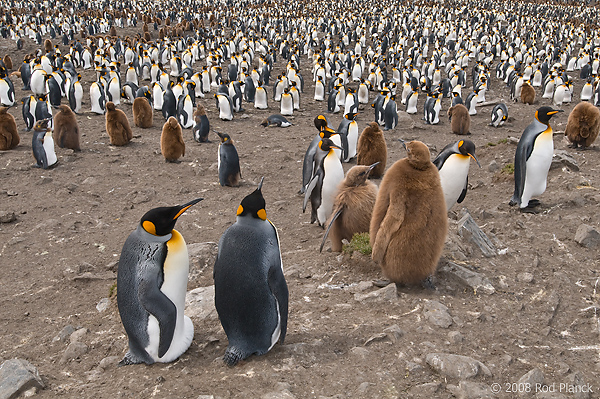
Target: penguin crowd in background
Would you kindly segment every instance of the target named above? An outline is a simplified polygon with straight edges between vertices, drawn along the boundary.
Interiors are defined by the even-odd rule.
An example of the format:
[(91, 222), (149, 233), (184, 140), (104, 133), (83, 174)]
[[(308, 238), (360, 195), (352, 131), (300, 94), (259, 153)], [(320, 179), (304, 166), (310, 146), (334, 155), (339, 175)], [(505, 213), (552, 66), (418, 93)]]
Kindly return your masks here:
[[(0, 33), (17, 51), (34, 42), (35, 48), (15, 71), (7, 53), (0, 64), (0, 150), (9, 150), (30, 141), (19, 139), (18, 129), (30, 135), (35, 167), (49, 169), (59, 162), (54, 146), (80, 151), (78, 119), (102, 117), (111, 145), (124, 146), (134, 138), (127, 114), (138, 128), (161, 127), (160, 149), (166, 161), (177, 162), (185, 153), (186, 142), (209, 143), (210, 121), (231, 125), (230, 121), (258, 115), (262, 126), (291, 127), (305, 123), (307, 104), (317, 105), (322, 113), (313, 120), (318, 134), (300, 143), (302, 151), (307, 146), (300, 173), (303, 212), (311, 202), (310, 221), (325, 229), (321, 250), (329, 236), (333, 252), (341, 251), (343, 239), (350, 240), (355, 232), (369, 232), (373, 258), (387, 278), (397, 284), (428, 284), (436, 271), (448, 227), (448, 210), (465, 199), (471, 158), (481, 167), (475, 153), (475, 142), (482, 148), (481, 120), (493, 128), (503, 129), (516, 118), (510, 107), (518, 101), (533, 120), (521, 135), (514, 156), (514, 193), (508, 204), (518, 206), (521, 212), (535, 212), (540, 203), (535, 197), (544, 193), (553, 152), (551, 118), (575, 101), (564, 134), (575, 148), (592, 146), (600, 128), (600, 16), (597, 9), (581, 4), (566, 7), (552, 3), (454, 1), (451, 8), (438, 4), (399, 4), (386, 2), (348, 11), (343, 4), (317, 2), (297, 4), (259, 2), (240, 10), (228, 3), (209, 5), (193, 0), (169, 10), (164, 3), (152, 1), (116, 11), (95, 3), (68, 6), (73, 12), (19, 12), (4, 10), (0, 17)], [(121, 364), (173, 362), (189, 348), (194, 332), (192, 321), (183, 314), (189, 264), (185, 240), (173, 227), (178, 218), (201, 198), (180, 206), (155, 208), (147, 212), (123, 246), (119, 263), (117, 303), (130, 346)], [(261, 179), (257, 189), (242, 199), (234, 222), (222, 235), (214, 268), (215, 306), (229, 342), (223, 359), (230, 367), (254, 354), (263, 355), (286, 338), (289, 294), (283, 273), (279, 233), (266, 215)], [(408, 155), (400, 160), (388, 159), (388, 146), (398, 145), (397, 134), (407, 117), (429, 130), (440, 124), (446, 131), (445, 146), (432, 161), (428, 146), (417, 140), (403, 143)], [(240, 155), (229, 133), (218, 133), (217, 175), (219, 186), (240, 187)], [(119, 36), (116, 28), (134, 29), (141, 21), (145, 27), (141, 35)], [(474, 141), (450, 139), (450, 133), (469, 136)], [(305, 79), (314, 85), (314, 92), (305, 96)], [(499, 86), (510, 94), (508, 103), (499, 95)], [(33, 2), (17, 2), (22, 10), (33, 8)], [(291, 130), (265, 129), (270, 135)], [(155, 109), (164, 121), (153, 123)], [(285, 144), (292, 147), (298, 138), (290, 137)], [(191, 129), (191, 136), (184, 137), (181, 129)], [(252, 125), (249, 134), (263, 131)], [(16, 120), (8, 111), (22, 114)], [(445, 111), (451, 121), (439, 117)], [(369, 179), (381, 179), (379, 187)]]

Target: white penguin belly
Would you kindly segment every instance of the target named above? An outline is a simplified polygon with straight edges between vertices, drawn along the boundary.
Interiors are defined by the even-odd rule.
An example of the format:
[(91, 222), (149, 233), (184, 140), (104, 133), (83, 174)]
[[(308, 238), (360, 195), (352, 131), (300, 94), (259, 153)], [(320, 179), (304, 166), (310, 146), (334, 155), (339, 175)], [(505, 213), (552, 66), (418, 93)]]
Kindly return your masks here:
[(281, 115), (293, 115), (293, 109), (294, 105), (293, 103), (293, 99), (291, 95), (282, 95), (281, 99), (281, 103), (280, 110)]
[(470, 158), (467, 156), (456, 154), (448, 157), (439, 172), (441, 184), (446, 204), (447, 210), (451, 209), (457, 201), (463, 191), (468, 174), (470, 163)]
[(321, 194), (321, 204), (317, 210), (317, 216), (319, 224), (324, 224), (332, 213), (333, 203), (338, 190), (338, 185), (344, 178), (344, 173), (342, 165), (339, 159), (337, 156), (327, 155), (324, 161), (324, 165), (325, 175), (322, 183)]
[(225, 120), (231, 120), (233, 119), (232, 110), (230, 106), (229, 102), (226, 97), (222, 96), (218, 96), (219, 108), (219, 115), (220, 119)]
[(44, 137), (43, 146), (46, 156), (48, 166), (50, 166), (54, 165), (57, 161), (57, 157), (55, 152), (54, 143), (51, 132), (47, 132)]
[(358, 128), (358, 124), (355, 122), (351, 122), (348, 128), (348, 133), (347, 137), (348, 143), (348, 150), (347, 161), (357, 156), (357, 143), (359, 135)]
[(526, 162), (526, 173), (522, 196), (521, 197), (521, 208), (527, 207), (529, 200), (533, 197), (541, 194), (545, 191), (547, 182), (547, 175), (551, 164), (553, 153), (552, 129), (548, 129), (550, 130), (539, 135), (535, 141), (533, 150), (529, 158)]
[(185, 300), (187, 289), (189, 266), (188, 254), (185, 241), (178, 231), (173, 230), (172, 237), (167, 243), (168, 250), (164, 265), (164, 281), (160, 288), (161, 292), (171, 300), (176, 307), (177, 311), (175, 331), (169, 348), (163, 357), (158, 358), (158, 350), (160, 331), (158, 320), (150, 314), (148, 326), (149, 342), (146, 351), (152, 356), (155, 361), (167, 363), (175, 360), (188, 349), (191, 344), (194, 333), (194, 327), (189, 317), (184, 316)]

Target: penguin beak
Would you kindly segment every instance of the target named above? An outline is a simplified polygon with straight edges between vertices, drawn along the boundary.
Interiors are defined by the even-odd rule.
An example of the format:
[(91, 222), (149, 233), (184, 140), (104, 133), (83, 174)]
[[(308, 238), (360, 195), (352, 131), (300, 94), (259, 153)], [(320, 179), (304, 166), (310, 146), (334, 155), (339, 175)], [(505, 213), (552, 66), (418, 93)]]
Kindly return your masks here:
[(191, 201), (185, 204), (180, 206), (180, 209), (173, 218), (173, 220), (175, 220), (180, 216), (188, 209), (195, 204), (204, 199), (202, 198), (198, 198), (196, 199)]
[(560, 112), (564, 112), (564, 110), (560, 109), (558, 110), (554, 110), (547, 113), (550, 116)]
[(367, 176), (378, 164), (379, 166), (380, 162), (377, 162), (369, 166), (369, 168), (367, 172)]
[(468, 153), (469, 157), (470, 157), (476, 161), (477, 165), (481, 168), (481, 166), (478, 160), (474, 154)]
[(257, 191), (261, 191), (264, 180), (264, 175), (263, 178), (262, 176), (258, 186)]
[(222, 139), (225, 137), (220, 133), (215, 131), (215, 133)]
[(401, 139), (398, 139), (402, 144), (405, 150), (407, 150), (406, 144), (405, 140)]
[(342, 150), (344, 149), (339, 146), (334, 144), (331, 144), (330, 147), (333, 148)]

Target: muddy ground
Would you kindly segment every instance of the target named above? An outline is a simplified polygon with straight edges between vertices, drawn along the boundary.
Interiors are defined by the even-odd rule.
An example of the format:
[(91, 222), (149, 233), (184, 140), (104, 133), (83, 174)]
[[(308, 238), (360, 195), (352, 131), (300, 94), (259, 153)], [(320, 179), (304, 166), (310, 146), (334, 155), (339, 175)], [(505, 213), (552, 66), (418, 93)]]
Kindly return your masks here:
[[(180, 164), (165, 163), (160, 151), (161, 114), (155, 112), (153, 129), (134, 128), (134, 141), (125, 147), (110, 147), (103, 116), (89, 113), (89, 85), (95, 77), (91, 71), (84, 71), (84, 112), (77, 117), (81, 133), (81, 153), (57, 148), (59, 164), (51, 171), (32, 168), (31, 133), (25, 131), (20, 106), (9, 110), (16, 118), (22, 141), (16, 149), (0, 153), (0, 212), (15, 212), (16, 221), (0, 224), (1, 303), (0, 361), (21, 357), (37, 367), (46, 387), (35, 395), (41, 399), (59, 396), (84, 398), (149, 397), (197, 398), (202, 394), (222, 398), (258, 397), (337, 398), (455, 397), (470, 386), (459, 379), (436, 371), (426, 363), (427, 354), (443, 352), (467, 356), (484, 363), (492, 374), (469, 378), (480, 389), (501, 383), (500, 397), (515, 397), (513, 383), (535, 367), (543, 372), (546, 387), (571, 382), (591, 384), (595, 398), (600, 390), (599, 326), (593, 305), (598, 306), (599, 251), (579, 245), (574, 238), (579, 225), (599, 226), (600, 179), (598, 146), (586, 151), (569, 149), (562, 135), (572, 103), (553, 119), (555, 150), (566, 150), (579, 167), (560, 165), (550, 171), (539, 215), (522, 214), (507, 205), (513, 190), (512, 176), (501, 171), (514, 160), (515, 143), (539, 106), (548, 104), (537, 89), (537, 105), (510, 103), (507, 87), (493, 76), (486, 100), (507, 102), (511, 118), (503, 128), (489, 128), (491, 105), (481, 107), (472, 119), (470, 139), (475, 142), (482, 169), (471, 163), (470, 189), (464, 202), (452, 208), (449, 238), (439, 267), (453, 261), (487, 277), (496, 290), (493, 294), (471, 289), (452, 273), (441, 270), (436, 276), (437, 289), (403, 288), (395, 298), (363, 296), (379, 289), (369, 283), (384, 277), (366, 256), (318, 252), (324, 230), (309, 223), (311, 215), (302, 213), (302, 198), (298, 195), (304, 151), (316, 133), (312, 118), (326, 111), (326, 103), (314, 102), (310, 66), (303, 56), (301, 68), (306, 84), (299, 111), (290, 119), (294, 125), (285, 129), (258, 126), (264, 117), (279, 112), (278, 103), (270, 101), (268, 110), (255, 110), (251, 103), (229, 123), (219, 120), (212, 93), (203, 100), (213, 129), (230, 134), (239, 152), (243, 179), (240, 188), (220, 187), (216, 167), (218, 137), (211, 132), (211, 143), (193, 142), (191, 130), (184, 130), (186, 152)], [(115, 367), (128, 348), (114, 293), (118, 258), (124, 241), (146, 211), (157, 206), (180, 204), (201, 196), (205, 199), (181, 217), (176, 226), (189, 244), (215, 243), (232, 222), (241, 199), (253, 190), (263, 175), (267, 215), (279, 230), (284, 269), (290, 293), (288, 333), (284, 345), (277, 345), (265, 356), (253, 357), (230, 369), (220, 361), (228, 342), (216, 317), (193, 317), (195, 335), (191, 348), (174, 363)], [(419, 115), (386, 134), (389, 165), (406, 155), (398, 139), (423, 141), (431, 148), (432, 158), (447, 144), (456, 141), (445, 114), (449, 102), (444, 100), (440, 125), (426, 126)], [(466, 209), (503, 254), (487, 258), (456, 236), (458, 219)], [(188, 290), (212, 285), (212, 260), (205, 252), (192, 258)], [(451, 325), (439, 328), (423, 314), (433, 300), (447, 306)], [(27, 39), (24, 51), (17, 51), (13, 41), (0, 40), (0, 54), (10, 53), (16, 65), (37, 46)], [(67, 325), (85, 329), (77, 339), (85, 344), (80, 354), (64, 354), (73, 338), (61, 332)], [(358, 117), (360, 131), (374, 118), (369, 106)], [(272, 77), (284, 70), (285, 64), (278, 58)], [(343, 115), (327, 115), (335, 128)], [(109, 297), (108, 308), (100, 312), (96, 305)], [(17, 98), (27, 95), (15, 79)], [(133, 123), (130, 104), (121, 107)], [(575, 100), (583, 83), (575, 78)]]

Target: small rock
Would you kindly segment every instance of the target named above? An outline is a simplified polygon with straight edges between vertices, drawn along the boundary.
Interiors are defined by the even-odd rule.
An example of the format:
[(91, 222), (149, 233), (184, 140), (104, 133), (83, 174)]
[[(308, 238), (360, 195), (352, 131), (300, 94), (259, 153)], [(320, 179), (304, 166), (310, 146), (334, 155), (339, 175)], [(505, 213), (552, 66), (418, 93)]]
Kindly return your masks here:
[(186, 299), (185, 314), (191, 318), (196, 318), (200, 320), (208, 319), (209, 320), (217, 320), (218, 316), (214, 304), (214, 296), (215, 294), (214, 285), (206, 287), (200, 287), (188, 292), (186, 295)]
[(97, 185), (98, 181), (95, 177), (88, 177), (84, 180), (83, 180), (82, 184), (87, 184), (95, 186)]
[(14, 212), (6, 211), (0, 211), (0, 223), (10, 223), (16, 221), (16, 216)]
[(575, 372), (568, 375), (566, 379), (566, 383), (572, 386), (574, 391), (573, 398), (576, 399), (589, 399), (591, 396), (591, 392), (593, 391), (593, 387), (588, 385), (585, 381), (583, 375), (579, 372)]
[(43, 389), (45, 385), (40, 377), (37, 369), (32, 364), (25, 360), (21, 359), (11, 359), (3, 362), (0, 366), (0, 398), (12, 399), (17, 397), (26, 391), (33, 389)]
[(66, 363), (72, 360), (74, 360), (82, 356), (88, 352), (88, 346), (81, 342), (73, 342), (68, 346), (60, 360), (60, 363)]
[(89, 331), (87, 328), (82, 328), (78, 329), (71, 334), (69, 338), (71, 343), (78, 342), (80, 342), (82, 339)]
[(416, 126), (413, 120), (409, 114), (404, 111), (399, 111), (397, 112), (398, 116), (398, 120), (397, 127), (403, 129), (412, 129)]
[(458, 221), (458, 234), (466, 243), (470, 243), (473, 247), (479, 250), (484, 257), (493, 257), (497, 255), (497, 249), (487, 236), (479, 227), (470, 214), (468, 212)]
[(362, 382), (358, 387), (356, 391), (357, 394), (365, 394), (368, 389), (370, 385), (370, 383), (368, 382)]
[(361, 347), (354, 347), (350, 349), (350, 353), (351, 353), (356, 356), (363, 358), (367, 358), (370, 354), (370, 352), (368, 349)]
[(350, 287), (348, 291), (352, 293), (360, 293), (365, 291), (373, 287), (373, 283), (370, 281), (360, 281), (359, 283), (355, 285)]
[(565, 166), (571, 170), (575, 171), (579, 171), (579, 167), (577, 162), (567, 151), (563, 150), (555, 150), (553, 155), (551, 164), (550, 169), (554, 169), (561, 168)]
[(369, 293), (365, 294), (356, 293), (354, 296), (354, 300), (361, 302), (379, 302), (383, 301), (388, 302), (395, 302), (397, 299), (397, 290), (395, 284), (390, 284), (385, 287)]
[(600, 243), (600, 233), (593, 227), (585, 224), (581, 224), (577, 229), (575, 236), (575, 241), (582, 246), (586, 248), (592, 249), (597, 247)]
[(102, 312), (103, 312), (109, 307), (110, 303), (110, 299), (108, 298), (102, 298), (98, 303), (96, 306), (97, 311), (101, 313)]
[(414, 386), (410, 389), (409, 393), (417, 397), (426, 397), (431, 398), (436, 396), (435, 394), (439, 391), (441, 387), (441, 383), (437, 382), (430, 382), (432, 383), (427, 383)]
[(117, 356), (108, 356), (110, 357), (106, 357), (101, 360), (98, 366), (99, 369), (104, 370), (115, 368), (120, 360), (121, 359)]
[(437, 301), (427, 301), (424, 307), (423, 312), (424, 317), (431, 323), (439, 327), (443, 328), (447, 328), (451, 326), (453, 322), (452, 318), (448, 311), (448, 308), (444, 305)]
[(533, 282), (534, 276), (532, 273), (526, 272), (522, 272), (524, 273), (519, 273), (517, 276), (517, 280), (521, 282), (528, 283), (529, 283)]
[(488, 171), (492, 173), (494, 173), (500, 169), (500, 168), (496, 160), (492, 160), (489, 164), (488, 167)]
[(365, 341), (364, 346), (367, 346), (372, 343), (376, 341), (381, 341), (388, 337), (386, 333), (380, 333), (372, 336), (368, 339)]
[(447, 388), (456, 398), (461, 399), (492, 399), (496, 397), (492, 392), (489, 384), (475, 382), (469, 381), (460, 381), (459, 386), (449, 385), (448, 384)]
[(419, 364), (415, 362), (407, 361), (406, 366), (407, 371), (412, 373), (420, 371), (423, 369), (422, 365)]
[(59, 333), (58, 335), (53, 338), (52, 342), (66, 342), (66, 341), (75, 330), (75, 328), (71, 325), (66, 325)]
[[(529, 384), (529, 386), (534, 387), (538, 384), (538, 386), (542, 386), (544, 384), (545, 380), (543, 373), (539, 368), (535, 368), (530, 371), (521, 377), (518, 381), (518, 385), (525, 384)], [(527, 392), (521, 392), (520, 395), (525, 395)]]
[(396, 324), (393, 325), (384, 329), (384, 331), (388, 336), (393, 343), (395, 343), (406, 333)]
[(440, 270), (445, 272), (452, 273), (461, 280), (461, 282), (472, 288), (476, 292), (482, 292), (489, 295), (495, 293), (495, 289), (487, 277), (483, 275), (453, 262), (447, 262), (447, 264), (441, 267)]
[(295, 397), (289, 390), (285, 389), (286, 390), (277, 391), (268, 393), (262, 396), (261, 395), (261, 399), (295, 399)]
[(464, 340), (464, 336), (458, 331), (451, 331), (448, 335), (450, 342), (455, 344), (462, 343)]
[(512, 144), (517, 145), (519, 141), (519, 138), (514, 137), (510, 136), (509, 136), (507, 140), (508, 140), (508, 143)]
[(468, 379), (482, 374), (486, 376), (490, 376), (492, 375), (488, 367), (479, 361), (466, 356), (442, 353), (431, 353), (426, 356), (426, 362), (438, 373), (445, 377), (460, 379)]

